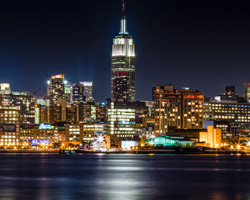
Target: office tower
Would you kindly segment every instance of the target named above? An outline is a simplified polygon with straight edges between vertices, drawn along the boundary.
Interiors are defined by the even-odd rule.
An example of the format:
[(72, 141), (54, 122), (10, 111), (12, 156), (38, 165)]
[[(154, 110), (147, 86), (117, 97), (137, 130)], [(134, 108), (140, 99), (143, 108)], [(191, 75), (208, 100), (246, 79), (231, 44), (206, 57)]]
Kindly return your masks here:
[(20, 143), (20, 117), (19, 110), (15, 107), (7, 107), (1, 106), (0, 109), (0, 142), (1, 146), (14, 145), (12, 146), (19, 145)]
[(35, 94), (28, 92), (12, 92), (12, 94), (8, 94), (2, 95), (2, 105), (5, 106), (12, 107), (16, 107), (19, 111), (20, 109), (20, 119), (21, 125), (25, 125), (34, 124), (35, 122), (35, 110), (36, 98)]
[(93, 83), (91, 82), (80, 82), (80, 85), (81, 83), (84, 87), (84, 94), (86, 98), (86, 102), (94, 102), (94, 99), (92, 95), (92, 89), (93, 91), (92, 86), (93, 88)]
[[(121, 22), (121, 28), (119, 34), (114, 38), (113, 43), (112, 50), (111, 83), (111, 99), (108, 104), (108, 133), (111, 135), (117, 135), (117, 137), (132, 137), (136, 134), (135, 127), (135, 46), (133, 42), (133, 39), (127, 31), (127, 23), (124, 13)], [(123, 14), (125, 10), (125, 4), (123, 1)]]
[(78, 104), (85, 103), (86, 101), (86, 99), (84, 89), (84, 85), (81, 83), (76, 83), (72, 85), (71, 90), (71, 104)]
[(121, 20), (121, 28), (119, 34), (115, 37), (113, 41), (112, 52), (112, 57), (111, 80), (111, 101), (134, 102), (135, 100), (135, 46), (133, 42), (133, 39), (127, 31), (127, 21), (124, 15)]
[(103, 122), (107, 122), (107, 108), (106, 104), (102, 103), (103, 104), (96, 104), (96, 121)]
[(11, 92), (10, 84), (8, 83), (0, 83), (0, 94), (10, 94)]
[[(238, 96), (236, 92), (235, 93), (234, 91), (235, 95), (230, 95), (230, 96), (224, 93), (221, 95), (219, 95), (212, 99), (207, 99), (204, 104), (204, 116), (206, 121), (213, 121), (216, 128), (220, 128), (222, 131), (222, 137), (225, 138), (234, 136), (238, 136), (241, 132), (243, 130), (247, 127), (248, 127), (250, 120), (250, 103), (245, 99), (242, 97)], [(246, 96), (249, 87), (248, 84), (245, 84), (245, 88)]]
[(154, 94), (155, 104), (155, 134), (158, 135), (166, 134), (171, 127), (175, 127), (177, 129), (203, 129), (204, 123), (204, 115), (203, 117), (204, 109), (204, 95), (197, 90), (187, 88), (183, 89), (174, 89), (173, 85), (156, 85)]
[(129, 137), (130, 135), (132, 138), (135, 133), (135, 112), (134, 103), (125, 103), (115, 102), (111, 102), (109, 103), (108, 116), (108, 130), (109, 134), (114, 135), (114, 134), (118, 136), (119, 137)]
[(60, 75), (55, 75), (51, 76), (50, 80), (48, 82), (48, 95), (50, 100), (50, 104), (53, 105), (57, 104), (59, 99), (63, 99), (64, 98), (65, 90), (65, 85), (64, 74), (58, 74)]

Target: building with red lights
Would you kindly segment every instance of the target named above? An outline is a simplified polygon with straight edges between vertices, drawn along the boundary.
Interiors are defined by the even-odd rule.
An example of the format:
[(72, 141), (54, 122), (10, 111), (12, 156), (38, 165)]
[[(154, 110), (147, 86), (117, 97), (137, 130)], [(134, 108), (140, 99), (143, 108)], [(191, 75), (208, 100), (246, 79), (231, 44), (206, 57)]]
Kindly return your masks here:
[(155, 135), (159, 135), (166, 134), (171, 126), (177, 129), (203, 129), (204, 123), (204, 94), (199, 92), (200, 91), (187, 88), (183, 89), (174, 89), (173, 85), (158, 85), (153, 89), (155, 104)]

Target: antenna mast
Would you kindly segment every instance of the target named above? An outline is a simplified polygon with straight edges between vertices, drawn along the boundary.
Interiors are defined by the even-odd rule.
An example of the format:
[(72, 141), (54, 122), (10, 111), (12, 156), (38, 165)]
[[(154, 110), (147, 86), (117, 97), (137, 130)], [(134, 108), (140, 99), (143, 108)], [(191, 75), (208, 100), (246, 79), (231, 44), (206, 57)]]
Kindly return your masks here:
[(122, 14), (126, 13), (125, 12), (125, 0), (122, 0)]

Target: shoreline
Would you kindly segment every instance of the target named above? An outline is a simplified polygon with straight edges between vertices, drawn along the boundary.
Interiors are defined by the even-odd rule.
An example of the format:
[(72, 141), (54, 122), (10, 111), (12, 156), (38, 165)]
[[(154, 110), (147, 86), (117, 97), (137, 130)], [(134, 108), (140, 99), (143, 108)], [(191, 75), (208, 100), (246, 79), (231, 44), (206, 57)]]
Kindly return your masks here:
[(180, 155), (189, 154), (197, 154), (204, 155), (229, 154), (233, 154), (233, 155), (237, 154), (250, 155), (250, 151), (246, 151), (228, 150), (211, 150), (192, 152), (185, 151), (165, 150), (143, 150), (123, 151), (112, 152), (92, 151), (72, 150), (12, 150), (8, 150), (4, 149), (6, 150), (0, 150), (0, 154), (12, 153), (21, 154), (40, 154), (44, 153), (49, 154), (54, 154), (71, 155), (90, 154), (138, 154), (182, 154)]

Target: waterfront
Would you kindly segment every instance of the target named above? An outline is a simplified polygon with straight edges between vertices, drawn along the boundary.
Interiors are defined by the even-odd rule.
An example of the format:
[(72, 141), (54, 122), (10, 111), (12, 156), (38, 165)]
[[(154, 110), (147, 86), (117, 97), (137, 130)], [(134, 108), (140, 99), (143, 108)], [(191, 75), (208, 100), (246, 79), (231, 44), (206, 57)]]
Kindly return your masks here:
[(151, 155), (118, 154), (74, 155), (42, 154), (12, 154), (0, 154), (0, 199), (104, 199), (191, 199), (250, 199), (250, 156), (246, 155)]

